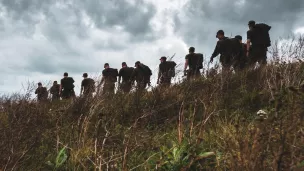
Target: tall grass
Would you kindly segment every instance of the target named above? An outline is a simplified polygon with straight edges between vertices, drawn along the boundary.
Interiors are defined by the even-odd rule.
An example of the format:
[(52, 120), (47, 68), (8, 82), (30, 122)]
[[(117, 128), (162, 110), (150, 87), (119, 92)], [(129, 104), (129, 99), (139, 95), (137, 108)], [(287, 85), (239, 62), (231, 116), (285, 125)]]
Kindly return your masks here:
[[(204, 77), (190, 82), (181, 82), (168, 89), (154, 88), (148, 92), (136, 92), (126, 95), (118, 93), (110, 97), (104, 97), (96, 96), (91, 99), (78, 98), (74, 101), (64, 101), (42, 104), (37, 103), (24, 96), (2, 97), (1, 102), (2, 109), (0, 113), (0, 169), (5, 170), (290, 170), (303, 169), (304, 161), (304, 88), (303, 80), (304, 76), (303, 49), (299, 46), (304, 40), (300, 38), (296, 44), (290, 44), (297, 60), (284, 61), (275, 57), (266, 67), (254, 70), (248, 70), (237, 73), (218, 73), (216, 69), (208, 69)], [(271, 54), (278, 54), (285, 49), (281, 47), (272, 49)], [(258, 110), (264, 110), (267, 114), (266, 118), (257, 115)]]

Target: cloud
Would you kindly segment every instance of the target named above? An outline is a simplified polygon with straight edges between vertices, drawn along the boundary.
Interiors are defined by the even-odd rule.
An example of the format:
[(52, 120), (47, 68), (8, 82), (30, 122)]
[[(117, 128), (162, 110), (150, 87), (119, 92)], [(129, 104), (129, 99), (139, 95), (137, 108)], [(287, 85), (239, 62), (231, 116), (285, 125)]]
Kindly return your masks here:
[(227, 0), (102, 0), (0, 0), (0, 62), (4, 67), (0, 67), (1, 87), (1, 92), (19, 91), (22, 83), (50, 80), (60, 80), (64, 71), (68, 72), (76, 81), (77, 94), (79, 88), (82, 73), (87, 71), (90, 75), (97, 76), (102, 71), (104, 63), (108, 62), (112, 67), (120, 68), (121, 62), (126, 61), (131, 67), (138, 60), (150, 66), (155, 72), (153, 76), (155, 78), (160, 55), (170, 56), (176, 53), (175, 60), (179, 63), (183, 62), (189, 46), (195, 46), (198, 52), (204, 53), (206, 60), (211, 54), (216, 42), (215, 34), (217, 30), (224, 29), (227, 35), (241, 34), (245, 39), (248, 20), (254, 19), (258, 22), (265, 22), (273, 27), (271, 31), (272, 39), (289, 34), (299, 28), (304, 26), (303, 13), (303, 1), (293, 0), (286, 1), (278, 0), (267, 1), (257, 0), (239, 0), (231, 2)]
[[(1, 34), (2, 38), (0, 45), (6, 47), (1, 56), (13, 56), (18, 59), (22, 52), (21, 64), (10, 62), (11, 68), (17, 67), (21, 67), (27, 72), (33, 72), (37, 71), (48, 74), (61, 72), (64, 70), (69, 70), (77, 72), (80, 68), (84, 68), (90, 71), (96, 69), (98, 66), (90, 66), (90, 61), (96, 61), (97, 56), (96, 51), (102, 53), (122, 50), (126, 48), (132, 43), (143, 40), (152, 41), (156, 38), (151, 29), (150, 21), (153, 17), (156, 10), (152, 4), (138, 0), (133, 4), (126, 1), (107, 0), (103, 1), (95, 0), (86, 1), (82, 0), (68, 1), (52, 1), (48, 0), (44, 1), (29, 0), (25, 1), (13, 0), (3, 0), (0, 2), (1, 10), (0, 20), (3, 24), (1, 28)], [(14, 48), (20, 50), (14, 52)]]
[(116, 26), (121, 26), (125, 32), (131, 33), (133, 40), (140, 40), (140, 38), (153, 38), (151, 31), (150, 21), (156, 12), (155, 7), (150, 3), (145, 2), (141, 0), (136, 0), (136, 4), (133, 4), (127, 1), (119, 0), (106, 0), (102, 1), (98, 0), (68, 0), (58, 1), (46, 0), (42, 1), (30, 0), (2, 0), (1, 4), (6, 11), (8, 17), (15, 21), (21, 22), (31, 30), (34, 30), (36, 26), (40, 24), (42, 20), (45, 20), (48, 28), (44, 34), (60, 41), (64, 41), (66, 36), (67, 31), (73, 30), (78, 33), (80, 37), (85, 37), (85, 31), (88, 26), (84, 22), (84, 17), (91, 21), (90, 25), (100, 29), (111, 29)]
[(191, 44), (198, 47), (209, 54), (212, 52), (216, 42), (215, 33), (220, 29), (224, 29), (226, 36), (234, 36), (239, 34), (246, 38), (247, 24), (249, 20), (254, 20), (257, 22), (263, 22), (268, 24), (273, 27), (270, 33), (273, 41), (277, 39), (280, 36), (284, 37), (285, 36), (291, 34), (295, 27), (298, 27), (299, 19), (304, 6), (304, 1), (294, 0), (287, 1), (283, 0), (274, 0), (270, 1), (260, 0), (239, 0), (235, 1), (221, 0), (189, 0), (181, 13), (176, 14), (174, 18), (176, 27), (175, 28), (176, 33), (183, 37), (187, 44)]
[(104, 62), (108, 62), (112, 67), (119, 68), (122, 61), (126, 61), (129, 65), (133, 66), (135, 61), (139, 60), (155, 69), (159, 62), (159, 57), (165, 55), (170, 56), (176, 52), (184, 55), (186, 52), (186, 46), (183, 41), (173, 35), (173, 30), (171, 26), (172, 21), (168, 19), (174, 11), (164, 13), (164, 9), (157, 8), (155, 1), (144, 1), (140, 0), (128, 1), (101, 1), (97, 0), (83, 1), (78, 0), (72, 1), (33, 1), (35, 0), (23, 1), (12, 0), (10, 1), (4, 0), (0, 2), (0, 21), (3, 27), (0, 27), (2, 39), (0, 41), (1, 55), (0, 62), (8, 67), (0, 69), (0, 76), (4, 78), (7, 74), (5, 81), (1, 82), (1, 88), (4, 92), (15, 91), (19, 91), (21, 83), (25, 83), (29, 80), (35, 82), (49, 80), (60, 80), (62, 76), (63, 72), (68, 72), (76, 81), (76, 88), (79, 89), (82, 73), (87, 72), (91, 75), (97, 76), (102, 71)]

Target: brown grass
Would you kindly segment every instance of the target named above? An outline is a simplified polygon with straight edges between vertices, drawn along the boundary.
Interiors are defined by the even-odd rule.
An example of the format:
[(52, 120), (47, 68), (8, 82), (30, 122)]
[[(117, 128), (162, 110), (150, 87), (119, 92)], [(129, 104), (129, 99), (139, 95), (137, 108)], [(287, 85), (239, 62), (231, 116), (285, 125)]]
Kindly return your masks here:
[[(285, 62), (273, 55), (274, 59), (264, 68), (233, 74), (222, 74), (214, 73), (195, 81), (189, 82), (182, 82), (167, 89), (154, 88), (149, 92), (137, 92), (126, 95), (118, 94), (107, 98), (97, 97), (90, 99), (79, 98), (72, 102), (64, 101), (56, 103), (39, 104), (29, 100), (28, 96), (19, 96), (3, 97), (0, 103), (3, 108), (0, 114), (0, 169), (5, 170), (68, 170), (251, 170), (293, 170), (300, 169), (300, 163), (304, 161), (304, 102), (304, 91), (302, 82), (304, 77), (303, 50), (303, 39), (299, 38), (296, 45), (273, 48), (271, 52), (276, 55), (279, 48), (281, 53), (287, 51), (294, 60)], [(48, 163), (56, 164), (56, 158), (62, 147), (66, 147), (67, 160), (57, 168)], [(267, 119), (257, 118), (256, 112), (261, 109), (268, 113)], [(289, 49), (296, 51), (292, 53)]]

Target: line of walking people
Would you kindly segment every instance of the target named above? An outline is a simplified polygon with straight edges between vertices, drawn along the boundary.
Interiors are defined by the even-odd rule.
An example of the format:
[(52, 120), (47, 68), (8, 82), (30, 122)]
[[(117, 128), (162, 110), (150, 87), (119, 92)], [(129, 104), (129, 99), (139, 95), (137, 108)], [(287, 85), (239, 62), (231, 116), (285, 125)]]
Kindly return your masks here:
[[(266, 24), (256, 24), (254, 20), (248, 22), (247, 40), (246, 44), (242, 43), (242, 38), (239, 34), (233, 38), (226, 37), (223, 30), (219, 30), (216, 34), (218, 41), (209, 62), (212, 63), (214, 58), (220, 54), (220, 61), (224, 73), (232, 67), (236, 71), (241, 71), (248, 66), (252, 66), (258, 62), (263, 65), (266, 64), (267, 58), (267, 49), (271, 43), (269, 35), (269, 30), (272, 28)], [(152, 75), (151, 69), (146, 65), (137, 60), (134, 67), (129, 67), (126, 62), (122, 62), (121, 69), (119, 70), (110, 67), (109, 63), (105, 63), (101, 81), (96, 85), (95, 79), (89, 78), (87, 73), (83, 74), (83, 78), (81, 85), (80, 95), (86, 97), (92, 97), (94, 92), (98, 95), (111, 95), (115, 93), (115, 83), (118, 83), (118, 90), (124, 93), (129, 93), (136, 83), (136, 89), (140, 91), (145, 89), (150, 83), (150, 79)], [(48, 93), (52, 94), (52, 102), (61, 99), (67, 99), (76, 97), (74, 89), (75, 88), (74, 84), (75, 82), (73, 78), (68, 76), (68, 73), (64, 73), (64, 78), (61, 79), (60, 84), (55, 81), (49, 91), (39, 83), (35, 93), (37, 96), (38, 101), (48, 101)], [(189, 47), (189, 54), (185, 55), (184, 75), (189, 80), (201, 76), (200, 70), (203, 66), (204, 56), (200, 53), (196, 53), (194, 47)], [(170, 87), (172, 79), (176, 75), (175, 68), (177, 64), (173, 61), (168, 61), (166, 56), (160, 58), (159, 70), (157, 78), (157, 83), (162, 87)]]

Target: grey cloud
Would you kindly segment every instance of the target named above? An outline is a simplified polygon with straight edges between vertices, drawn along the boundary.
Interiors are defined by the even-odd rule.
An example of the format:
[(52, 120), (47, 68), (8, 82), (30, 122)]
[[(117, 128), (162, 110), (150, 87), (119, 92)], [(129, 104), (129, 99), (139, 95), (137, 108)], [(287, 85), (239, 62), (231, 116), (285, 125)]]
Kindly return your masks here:
[[(181, 14), (177, 14), (174, 19), (175, 23), (175, 29), (176, 33), (182, 35), (185, 41), (190, 45), (196, 45), (202, 49), (207, 49), (209, 56), (216, 42), (215, 34), (217, 30), (222, 29), (225, 31), (226, 36), (234, 36), (238, 34), (245, 36), (248, 29), (247, 24), (249, 20), (254, 20), (257, 22), (263, 22), (272, 26), (271, 35), (273, 42), (281, 36), (283, 37), (291, 34), (298, 21), (297, 18), (303, 10), (304, 5), (304, 1), (296, 0), (291, 0), (287, 1), (283, 0), (271, 0), (267, 1), (263, 0), (240, 0), (236, 1), (224, 0), (190, 0), (184, 8), (183, 14), (190, 19), (185, 21)], [(242, 5), (241, 1), (245, 2)]]
[[(106, 29), (118, 25), (122, 26), (126, 32), (130, 33), (135, 39), (133, 40), (139, 40), (138, 37), (145, 38), (151, 38), (151, 29), (150, 22), (156, 11), (155, 7), (152, 4), (146, 3), (142, 0), (138, 0), (136, 5), (131, 4), (125, 0), (106, 0), (102, 1), (98, 0), (87, 0), (57, 1), (45, 0), (41, 1), (31, 0), (2, 0), (0, 3), (6, 10), (11, 18), (16, 21), (23, 21), (30, 27), (33, 29), (35, 25), (42, 21), (37, 17), (34, 16), (44, 14), (46, 18), (46, 22), (50, 22), (50, 24), (57, 24), (57, 26), (62, 27), (66, 26), (75, 28), (77, 35), (84, 38), (85, 36), (84, 32), (86, 28), (83, 23), (81, 13), (83, 11), (89, 16), (97, 27), (101, 29)], [(60, 5), (67, 6), (63, 10), (57, 7), (60, 1)], [(71, 14), (63, 16), (59, 14), (54, 13), (55, 11), (63, 14), (67, 13)], [(73, 21), (66, 21), (71, 20), (71, 16), (75, 16)]]
[(89, 57), (83, 54), (75, 52), (76, 51), (70, 50), (72, 51), (66, 51), (65, 54), (57, 53), (51, 55), (45, 54), (41, 52), (36, 52), (36, 56), (32, 56), (28, 59), (27, 64), (24, 65), (24, 69), (28, 72), (39, 72), (45, 74), (61, 74), (64, 72), (78, 73), (80, 71), (94, 72), (94, 71), (98, 70), (98, 66), (90, 62), (91, 61)]
[[(30, 45), (26, 48), (34, 49), (32, 53), (26, 56), (27, 62), (23, 65), (23, 74), (28, 74), (32, 72), (39, 72), (45, 74), (60, 74), (66, 71), (77, 73), (81, 71), (92, 72), (101, 69), (94, 63), (89, 62), (94, 59), (87, 54), (95, 50), (97, 51), (104, 50), (109, 51), (113, 50), (118, 51), (124, 50), (131, 43), (146, 40), (153, 40), (156, 38), (151, 29), (150, 22), (156, 11), (155, 7), (151, 4), (145, 3), (144, 0), (138, 0), (135, 6), (123, 0), (64, 0), (60, 1), (56, 0), (20, 0), (0, 0), (0, 10), (6, 12), (5, 18), (1, 17), (0, 24), (3, 19), (9, 21), (9, 26), (3, 25), (1, 34), (11, 35), (25, 37), (31, 40), (34, 34), (41, 32), (46, 41), (43, 41), (43, 46), (36, 47)], [(119, 39), (119, 35), (112, 39), (104, 40), (100, 41), (96, 40), (86, 44), (89, 49), (85, 50), (82, 49), (83, 42), (91, 38), (89, 36), (91, 29), (84, 21), (84, 15), (88, 16), (91, 21), (96, 27), (105, 31), (113, 32), (116, 26), (123, 27), (122, 31), (130, 34), (129, 39)], [(19, 74), (18, 71), (10, 71), (9, 74)], [(75, 43), (74, 39), (80, 43)], [(87, 62), (82, 60), (87, 58)], [(122, 32), (116, 32), (118, 35)], [(41, 41), (36, 39), (33, 41)], [(109, 59), (110, 63), (113, 60)]]
[[(195, 15), (199, 15), (206, 18), (211, 20), (215, 20), (218, 22), (226, 22), (228, 21), (233, 23), (246, 22), (253, 17), (257, 20), (261, 20), (267, 22), (282, 22), (280, 21), (289, 22), (293, 22), (298, 14), (303, 10), (304, 1), (296, 0), (291, 0), (287, 1), (283, 0), (274, 0), (268, 1), (262, 0), (240, 0), (232, 2), (227, 0), (190, 0), (188, 7), (188, 12), (195, 12)], [(241, 4), (241, 2), (242, 1), (245, 3)]]

